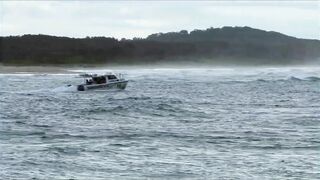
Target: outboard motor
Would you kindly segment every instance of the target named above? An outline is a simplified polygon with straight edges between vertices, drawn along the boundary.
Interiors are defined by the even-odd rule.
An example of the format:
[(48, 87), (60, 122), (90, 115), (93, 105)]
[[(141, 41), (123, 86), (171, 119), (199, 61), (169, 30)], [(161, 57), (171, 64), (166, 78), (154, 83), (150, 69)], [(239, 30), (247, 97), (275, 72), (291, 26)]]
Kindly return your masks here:
[(82, 85), (78, 85), (77, 88), (78, 91), (85, 91), (85, 87)]

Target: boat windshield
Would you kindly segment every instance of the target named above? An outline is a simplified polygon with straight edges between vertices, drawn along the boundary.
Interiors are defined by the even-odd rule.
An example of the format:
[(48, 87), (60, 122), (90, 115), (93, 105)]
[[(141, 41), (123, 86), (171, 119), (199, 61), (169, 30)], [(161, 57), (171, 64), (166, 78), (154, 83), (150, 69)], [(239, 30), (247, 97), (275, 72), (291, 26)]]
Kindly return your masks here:
[(118, 78), (114, 75), (109, 75), (107, 76), (109, 80), (113, 80)]
[(92, 79), (95, 84), (99, 84), (106, 83), (106, 77), (104, 76), (99, 76), (95, 77), (92, 77)]

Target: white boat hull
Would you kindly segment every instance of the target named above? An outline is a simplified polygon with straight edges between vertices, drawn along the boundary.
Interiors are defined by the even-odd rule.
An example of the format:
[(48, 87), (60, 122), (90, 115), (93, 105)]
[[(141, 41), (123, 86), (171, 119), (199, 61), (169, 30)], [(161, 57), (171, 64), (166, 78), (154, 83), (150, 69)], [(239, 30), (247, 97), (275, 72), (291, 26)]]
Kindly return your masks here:
[(99, 89), (125, 89), (127, 85), (128, 81), (126, 80), (121, 80), (119, 81), (111, 82), (99, 84), (89, 84), (91, 85), (86, 84), (82, 84), (77, 86), (77, 90), (79, 91), (83, 91)]

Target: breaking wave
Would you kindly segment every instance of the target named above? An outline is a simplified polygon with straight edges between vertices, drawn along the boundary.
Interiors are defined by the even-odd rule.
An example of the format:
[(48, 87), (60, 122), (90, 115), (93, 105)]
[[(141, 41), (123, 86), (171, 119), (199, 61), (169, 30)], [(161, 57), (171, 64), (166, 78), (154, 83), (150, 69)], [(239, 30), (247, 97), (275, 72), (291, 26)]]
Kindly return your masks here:
[[(253, 81), (262, 82), (269, 82), (286, 81), (297, 81), (295, 82), (303, 81), (309, 81), (316, 82), (320, 81), (320, 77), (311, 76), (309, 77), (303, 77), (289, 76), (291, 77), (283, 78), (268, 78), (262, 79), (264, 78), (259, 78), (255, 80), (251, 80)], [(242, 81), (237, 81), (240, 82)], [(249, 79), (248, 81), (250, 81)]]

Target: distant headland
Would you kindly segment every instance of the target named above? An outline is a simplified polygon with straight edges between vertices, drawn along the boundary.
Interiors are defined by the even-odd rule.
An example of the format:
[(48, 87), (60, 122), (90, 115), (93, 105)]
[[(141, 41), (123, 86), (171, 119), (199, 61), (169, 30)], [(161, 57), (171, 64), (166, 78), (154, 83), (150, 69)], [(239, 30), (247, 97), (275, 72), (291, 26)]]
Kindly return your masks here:
[(184, 63), (222, 65), (291, 65), (320, 64), (320, 40), (300, 39), (276, 32), (270, 31), (266, 31), (249, 27), (223, 27), (221, 28), (210, 28), (203, 30), (194, 30), (190, 32), (183, 30), (176, 32), (160, 33), (152, 34), (145, 38), (122, 39), (118, 40), (114, 38), (106, 37), (96, 37), (78, 38), (60, 37), (45, 35), (34, 35), (12, 36), (0, 37), (0, 63), (4, 65), (72, 65), (84, 64), (93, 65), (99, 64), (116, 65), (138, 65), (163, 63), (174, 64)]

